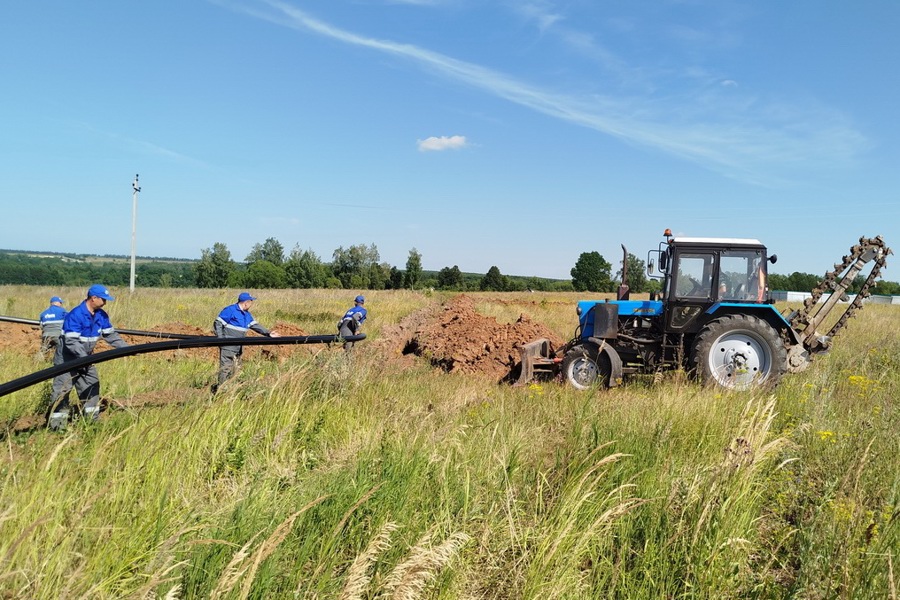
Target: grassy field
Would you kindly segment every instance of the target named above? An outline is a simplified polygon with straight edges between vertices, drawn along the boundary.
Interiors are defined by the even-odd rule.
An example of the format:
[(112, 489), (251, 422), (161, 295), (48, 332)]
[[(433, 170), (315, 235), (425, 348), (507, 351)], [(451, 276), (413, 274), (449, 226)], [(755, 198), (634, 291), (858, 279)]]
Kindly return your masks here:
[[(367, 292), (368, 337), (349, 359), (337, 348), (298, 354), (283, 363), (251, 360), (224, 394), (209, 395), (216, 367), (213, 361), (152, 353), (98, 365), (106, 398), (126, 400), (142, 393), (168, 399), (159, 406), (112, 408), (97, 425), (77, 424), (62, 434), (41, 430), (4, 436), (0, 476), (0, 598), (542, 598), (699, 598), (896, 599), (900, 556), (900, 310), (894, 306), (868, 306), (844, 331), (831, 351), (769, 393), (723, 393), (702, 388), (677, 372), (656, 384), (640, 380), (609, 392), (583, 393), (552, 383), (510, 388), (477, 376), (448, 375), (425, 364), (365, 351), (403, 317), (443, 297), (437, 293)], [(237, 291), (140, 289), (130, 296), (124, 289), (108, 308), (116, 327), (140, 330), (175, 321), (208, 329), (221, 307), (233, 302)], [(351, 303), (355, 292), (264, 290), (252, 313), (262, 324), (287, 321), (311, 333), (332, 333), (336, 319)], [(568, 339), (574, 330), (576, 294), (474, 294), (479, 312), (507, 323), (526, 313)], [(8, 315), (35, 319), (51, 294), (63, 294), (73, 306), (84, 291), (0, 286), (0, 310)], [(46, 384), (0, 398), (0, 424), (42, 410), (47, 400)], [(43, 367), (21, 352), (0, 353), (0, 382), (10, 380)]]

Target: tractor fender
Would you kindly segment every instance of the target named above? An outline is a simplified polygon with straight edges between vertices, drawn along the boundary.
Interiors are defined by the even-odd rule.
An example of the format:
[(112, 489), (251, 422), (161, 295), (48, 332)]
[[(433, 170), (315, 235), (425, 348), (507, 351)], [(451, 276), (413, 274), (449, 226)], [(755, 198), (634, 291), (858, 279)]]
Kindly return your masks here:
[(788, 320), (772, 304), (757, 304), (718, 302), (708, 308), (705, 312), (712, 318), (718, 318), (729, 315), (742, 314), (755, 316), (763, 320), (778, 332), (786, 332), (792, 346), (801, 344), (798, 332), (792, 328)]
[(604, 340), (596, 337), (589, 337), (587, 341), (596, 346), (598, 355), (602, 352), (608, 357), (611, 369), (610, 373), (609, 384), (610, 388), (619, 386), (623, 380), (623, 367), (620, 355), (611, 345)]

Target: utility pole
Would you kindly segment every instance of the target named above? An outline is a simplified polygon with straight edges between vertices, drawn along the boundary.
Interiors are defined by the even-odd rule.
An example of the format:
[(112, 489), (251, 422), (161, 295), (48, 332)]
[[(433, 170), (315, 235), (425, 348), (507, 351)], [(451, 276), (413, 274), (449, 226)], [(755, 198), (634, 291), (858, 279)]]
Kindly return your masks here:
[(136, 250), (136, 225), (137, 203), (138, 195), (141, 189), (138, 185), (138, 174), (136, 174), (133, 184), (133, 203), (132, 226), (131, 258), (130, 279), (130, 292), (134, 293), (135, 285), (135, 272)]

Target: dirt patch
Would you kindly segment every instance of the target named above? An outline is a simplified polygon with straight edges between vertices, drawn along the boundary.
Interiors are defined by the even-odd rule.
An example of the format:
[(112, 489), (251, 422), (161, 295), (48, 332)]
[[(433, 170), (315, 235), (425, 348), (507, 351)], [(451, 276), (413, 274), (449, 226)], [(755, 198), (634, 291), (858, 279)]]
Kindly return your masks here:
[(40, 328), (36, 326), (2, 321), (0, 324), (0, 351), (5, 351), (18, 352), (24, 354), (33, 354), (38, 352), (40, 348), (41, 338)]
[(560, 337), (540, 323), (536, 323), (523, 314), (513, 324), (504, 324), (476, 312), (474, 299), (462, 294), (453, 298), (441, 307), (427, 308), (412, 314), (395, 327), (385, 328), (381, 342), (378, 346), (383, 346), (393, 354), (414, 355), (426, 358), (433, 364), (449, 372), (483, 374), (498, 380), (507, 380), (515, 374), (520, 362), (519, 347), (538, 338), (547, 338), (555, 348), (565, 343)]

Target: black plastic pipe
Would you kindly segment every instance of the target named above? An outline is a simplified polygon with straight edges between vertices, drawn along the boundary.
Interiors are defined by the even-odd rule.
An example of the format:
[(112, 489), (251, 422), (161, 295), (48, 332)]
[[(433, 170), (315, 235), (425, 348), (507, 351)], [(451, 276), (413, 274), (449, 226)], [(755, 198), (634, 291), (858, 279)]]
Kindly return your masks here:
[(213, 336), (197, 336), (169, 341), (142, 344), (113, 349), (70, 361), (61, 365), (50, 367), (0, 385), (0, 397), (52, 378), (58, 375), (87, 365), (100, 363), (132, 355), (171, 350), (210, 347), (303, 344), (324, 344), (361, 341), (367, 337), (364, 333), (352, 336), (325, 335), (233, 338), (220, 338)]
[[(116, 328), (116, 331), (121, 334), (136, 336), (153, 337), (165, 339), (193, 339), (201, 336), (186, 334), (182, 334), (136, 330), (120, 329)], [(40, 321), (36, 320), (19, 318), (0, 315), (0, 321), (17, 323), (38, 326), (40, 325)]]

